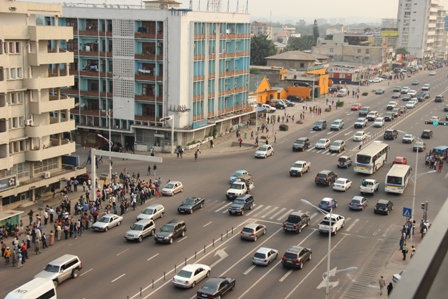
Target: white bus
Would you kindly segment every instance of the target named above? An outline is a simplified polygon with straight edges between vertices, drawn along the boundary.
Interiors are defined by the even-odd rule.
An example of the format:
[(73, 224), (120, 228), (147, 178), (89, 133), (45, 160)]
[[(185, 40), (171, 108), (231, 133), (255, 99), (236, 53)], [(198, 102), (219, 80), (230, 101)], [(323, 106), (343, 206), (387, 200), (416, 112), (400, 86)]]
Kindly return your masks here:
[(5, 299), (57, 299), (56, 289), (54, 283), (51, 279), (40, 278), (36, 278), (17, 288), (6, 295)]
[(361, 173), (372, 174), (377, 171), (380, 167), (384, 165), (385, 161), (387, 160), (387, 156), (389, 147), (386, 143), (379, 141), (375, 141), (369, 145), (365, 148), (358, 152), (355, 159), (355, 165), (354, 170)]
[(403, 193), (409, 182), (411, 174), (411, 167), (408, 165), (402, 165), (395, 164), (389, 171), (386, 176), (385, 183), (385, 192), (404, 194)]

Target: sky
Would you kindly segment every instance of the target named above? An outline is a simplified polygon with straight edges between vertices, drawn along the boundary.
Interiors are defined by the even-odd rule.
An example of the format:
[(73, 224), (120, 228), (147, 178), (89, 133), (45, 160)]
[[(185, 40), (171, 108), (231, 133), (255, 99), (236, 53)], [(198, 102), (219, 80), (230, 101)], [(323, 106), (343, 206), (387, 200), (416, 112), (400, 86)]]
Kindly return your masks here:
[[(378, 22), (383, 18), (396, 18), (398, 9), (398, 0), (319, 0), (311, 1), (309, 0), (176, 0), (182, 3), (182, 7), (188, 8), (191, 1), (193, 4), (193, 10), (197, 10), (200, 5), (201, 10), (205, 10), (208, 2), (221, 2), (221, 11), (226, 12), (229, 6), (229, 12), (236, 12), (238, 3), (238, 12), (245, 12), (247, 5), (248, 11), (251, 15), (251, 20), (281, 22), (289, 21), (295, 23), (302, 19), (308, 23), (315, 19), (325, 18), (329, 21), (331, 19), (344, 19), (345, 23), (358, 22)], [(84, 3), (133, 4), (140, 5), (140, 0), (82, 0), (78, 1), (38, 0), (31, 0), (35, 2), (60, 3), (64, 2), (69, 3)], [(448, 0), (438, 0), (442, 4), (448, 4)]]

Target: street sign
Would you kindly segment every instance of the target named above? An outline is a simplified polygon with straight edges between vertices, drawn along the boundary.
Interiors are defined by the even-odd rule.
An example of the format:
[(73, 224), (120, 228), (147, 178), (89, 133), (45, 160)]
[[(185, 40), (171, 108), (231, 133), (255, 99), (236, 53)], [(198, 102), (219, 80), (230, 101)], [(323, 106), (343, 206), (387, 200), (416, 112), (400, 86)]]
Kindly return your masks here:
[(403, 207), (403, 211), (402, 216), (406, 217), (407, 218), (412, 218), (412, 209), (410, 208)]

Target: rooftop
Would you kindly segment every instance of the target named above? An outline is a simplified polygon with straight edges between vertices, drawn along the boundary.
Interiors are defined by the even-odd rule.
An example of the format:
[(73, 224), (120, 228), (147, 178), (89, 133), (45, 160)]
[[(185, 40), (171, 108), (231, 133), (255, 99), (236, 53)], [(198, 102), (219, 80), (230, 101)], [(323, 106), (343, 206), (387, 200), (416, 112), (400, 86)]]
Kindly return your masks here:
[(323, 55), (308, 53), (307, 53), (300, 51), (287, 51), (289, 52), (284, 52), (279, 54), (267, 57), (266, 58), (266, 59), (287, 60), (297, 60), (314, 61), (317, 59), (328, 59), (328, 57)]

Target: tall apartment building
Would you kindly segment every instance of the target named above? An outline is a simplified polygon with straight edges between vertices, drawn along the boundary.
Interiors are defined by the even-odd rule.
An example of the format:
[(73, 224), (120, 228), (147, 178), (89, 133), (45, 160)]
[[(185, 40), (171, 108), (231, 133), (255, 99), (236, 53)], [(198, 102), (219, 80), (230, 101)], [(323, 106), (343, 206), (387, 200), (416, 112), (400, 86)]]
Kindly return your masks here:
[(264, 35), (266, 35), (268, 40), (271, 40), (273, 37), (273, 30), (272, 26), (259, 22), (255, 21), (251, 23), (251, 34), (255, 36)]
[(62, 14), (62, 6), (53, 4), (41, 4), (30, 2), (19, 2), (0, 0), (0, 196), (2, 200), (0, 211), (5, 207), (12, 208), (29, 200), (36, 200), (53, 186), (57, 188), (61, 180), (78, 174), (86, 170), (65, 170), (62, 165), (61, 156), (75, 151), (75, 143), (66, 138), (69, 132), (75, 129), (75, 123), (70, 117), (70, 109), (75, 108), (74, 99), (61, 94), (61, 88), (73, 85), (74, 77), (63, 72), (73, 60), (73, 53), (62, 50), (60, 46), (73, 38), (73, 32), (71, 28), (55, 26), (51, 27), (36, 25), (36, 15), (41, 15), (56, 22)]
[[(69, 74), (75, 76), (74, 87), (63, 92), (76, 100), (77, 108), (71, 110), (78, 129), (78, 142), (86, 146), (94, 146), (106, 143), (98, 134), (107, 136), (110, 128), (112, 141), (130, 146), (136, 142), (139, 149), (171, 150), (171, 130), (174, 129), (174, 144), (184, 146), (193, 141), (201, 141), (214, 131), (218, 135), (247, 120), (254, 109), (248, 103), (248, 93), (250, 54), (250, 23), (248, 14), (193, 11), (179, 8), (179, 3), (168, 0), (144, 1), (144, 7), (123, 5), (68, 4), (63, 6), (63, 18), (58, 19), (58, 25), (70, 27), (74, 38), (65, 44), (65, 49), (74, 53), (74, 63), (69, 64)], [(167, 116), (173, 120), (163, 121)]]
[(446, 45), (444, 50), (442, 39), (446, 38), (446, 33), (437, 29), (440, 25), (438, 19), (442, 17), (443, 7), (439, 5), (439, 0), (430, 0), (426, 1), (414, 0), (399, 0), (398, 13), (398, 25), (399, 37), (397, 47), (404, 47), (413, 55), (420, 59), (425, 59), (427, 60), (435, 58), (437, 52), (446, 52)]

